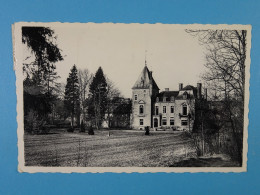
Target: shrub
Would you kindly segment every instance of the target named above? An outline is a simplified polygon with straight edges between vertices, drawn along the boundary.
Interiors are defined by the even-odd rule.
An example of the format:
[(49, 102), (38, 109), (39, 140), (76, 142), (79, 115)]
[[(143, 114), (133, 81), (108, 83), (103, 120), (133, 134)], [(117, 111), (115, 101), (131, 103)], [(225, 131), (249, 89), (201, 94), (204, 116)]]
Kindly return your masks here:
[(24, 121), (25, 129), (26, 131), (32, 134), (41, 134), (48, 133), (49, 129), (46, 127), (46, 123), (45, 119), (41, 118), (36, 111), (32, 110), (30, 110), (27, 116), (26, 115)]
[(149, 126), (146, 126), (145, 129), (145, 135), (149, 135), (150, 134), (149, 131)]
[(73, 127), (69, 127), (67, 131), (68, 132), (74, 132), (74, 128)]
[(88, 130), (88, 134), (90, 135), (94, 135), (94, 131), (92, 126), (90, 126)]
[(80, 126), (80, 132), (85, 132), (85, 124), (82, 122)]

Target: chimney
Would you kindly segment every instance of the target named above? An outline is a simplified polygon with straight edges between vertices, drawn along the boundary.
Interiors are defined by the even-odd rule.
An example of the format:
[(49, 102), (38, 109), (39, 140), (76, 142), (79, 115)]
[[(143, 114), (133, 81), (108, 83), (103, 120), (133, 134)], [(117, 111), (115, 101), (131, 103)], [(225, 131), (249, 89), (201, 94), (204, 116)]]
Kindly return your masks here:
[(204, 99), (207, 100), (207, 88), (205, 88), (204, 91)]
[(201, 99), (201, 92), (202, 84), (201, 83), (197, 83), (197, 98), (200, 99)]
[(183, 83), (179, 83), (179, 90), (182, 90), (183, 88)]
[(169, 88), (165, 88), (165, 91), (169, 91)]

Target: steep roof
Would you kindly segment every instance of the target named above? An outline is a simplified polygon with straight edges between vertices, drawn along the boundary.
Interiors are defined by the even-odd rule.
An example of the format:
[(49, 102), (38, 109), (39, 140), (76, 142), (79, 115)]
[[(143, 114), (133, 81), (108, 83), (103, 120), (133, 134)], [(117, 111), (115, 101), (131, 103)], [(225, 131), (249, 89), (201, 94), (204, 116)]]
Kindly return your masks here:
[(152, 76), (152, 74), (147, 67), (148, 66), (145, 66), (138, 78), (133, 87), (131, 88), (134, 89), (138, 89), (149, 88), (151, 82), (152, 84), (152, 85), (154, 89), (158, 89), (159, 91), (159, 88), (155, 81), (154, 80)]
[(189, 94), (188, 93), (189, 97), (189, 98), (193, 98), (197, 97), (197, 88), (191, 85), (188, 85), (186, 86), (179, 91), (186, 91), (184, 93), (180, 93), (176, 99), (183, 99), (183, 96), (182, 95), (186, 93), (187, 95), (187, 91), (192, 90), (193, 91), (193, 95)]
[(181, 91), (192, 90), (197, 90), (197, 88), (191, 85), (189, 85), (185, 86), (182, 90), (181, 88)]
[(161, 93), (157, 94), (156, 98), (157, 96), (159, 99), (159, 101), (163, 101), (163, 98), (166, 97), (166, 101), (170, 101), (171, 100), (171, 96), (172, 97), (176, 98), (178, 95), (179, 91), (162, 91), (164, 92), (159, 92)]

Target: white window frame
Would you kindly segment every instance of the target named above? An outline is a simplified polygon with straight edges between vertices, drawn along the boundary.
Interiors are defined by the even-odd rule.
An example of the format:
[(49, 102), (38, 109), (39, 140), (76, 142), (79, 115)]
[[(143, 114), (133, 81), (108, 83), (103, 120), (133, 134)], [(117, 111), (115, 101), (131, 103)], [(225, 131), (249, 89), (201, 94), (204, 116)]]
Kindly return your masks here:
[[(175, 125), (175, 121), (174, 118), (170, 118), (170, 122), (170, 126), (174, 126)], [(172, 120), (173, 122), (173, 124), (171, 124)]]
[(155, 106), (155, 115), (159, 115), (159, 106)]
[[(164, 118), (162, 120), (162, 126), (167, 126), (167, 120), (168, 119)], [(164, 123), (165, 121), (165, 125)]]
[[(142, 105), (139, 105), (139, 114), (144, 114), (144, 105), (140, 104)], [(142, 108), (142, 113), (141, 111)]]
[(167, 113), (167, 107), (165, 106), (163, 106), (163, 113)]
[[(188, 124), (188, 120), (181, 120), (181, 125), (183, 126), (187, 126)], [(187, 124), (182, 124), (185, 122)]]
[(174, 106), (172, 106), (170, 107), (171, 113), (174, 113)]
[(141, 127), (142, 126), (144, 125), (144, 119), (139, 119), (139, 123)]
[[(185, 104), (183, 104), (182, 107), (182, 112), (183, 116), (187, 116), (188, 114), (188, 106)], [(186, 113), (184, 113), (184, 109), (186, 106)]]

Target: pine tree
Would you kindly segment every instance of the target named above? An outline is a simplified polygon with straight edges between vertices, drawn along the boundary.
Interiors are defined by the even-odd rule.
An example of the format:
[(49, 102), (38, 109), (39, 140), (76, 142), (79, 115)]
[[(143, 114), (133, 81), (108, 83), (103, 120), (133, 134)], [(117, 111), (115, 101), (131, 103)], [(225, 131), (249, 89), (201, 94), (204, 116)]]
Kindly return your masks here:
[(67, 79), (67, 83), (65, 89), (65, 106), (71, 117), (71, 126), (73, 130), (74, 128), (74, 119), (77, 115), (79, 112), (80, 103), (79, 98), (79, 85), (77, 69), (75, 65), (72, 68), (68, 78)]
[(107, 104), (107, 82), (102, 69), (103, 68), (99, 67), (90, 85), (90, 90), (89, 88), (90, 94), (89, 116), (94, 116), (95, 120), (95, 125), (98, 130), (100, 126), (102, 121), (104, 120)]
[(57, 91), (59, 87), (59, 83), (57, 83), (57, 79), (59, 76), (57, 75), (55, 63), (59, 61), (63, 60), (60, 49), (56, 43), (56, 37), (53, 30), (49, 28), (45, 27), (22, 27), (22, 43), (26, 45), (32, 56), (28, 56), (25, 60), (33, 56), (34, 61), (28, 63), (23, 63), (24, 81), (23, 80), (24, 100), (24, 119), (25, 125), (31, 122), (29, 121), (25, 121), (29, 118), (27, 116), (30, 112), (37, 116), (36, 120), (40, 119), (48, 122), (50, 113), (54, 116), (53, 114), (54, 102), (57, 96)]
[[(22, 27), (22, 42), (27, 45), (28, 49), (30, 49), (32, 53), (35, 57), (35, 62), (28, 64), (23, 64), (23, 70), (26, 75), (26, 77), (32, 77), (39, 82), (40, 82), (46, 79), (45, 77), (46, 77), (53, 68), (53, 64), (56, 62), (63, 60), (63, 58), (60, 52), (61, 51), (58, 47), (55, 41), (57, 37), (55, 36), (54, 31), (49, 28), (45, 27)], [(49, 65), (52, 64), (51, 66)]]

